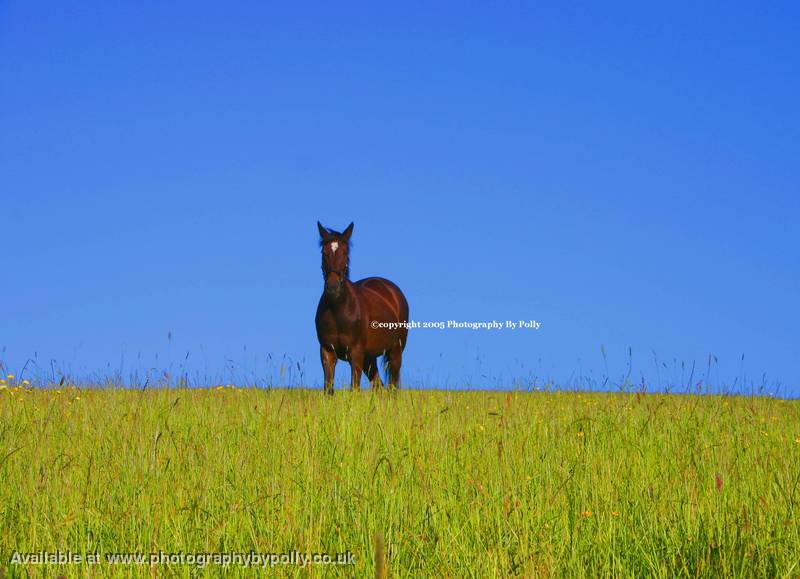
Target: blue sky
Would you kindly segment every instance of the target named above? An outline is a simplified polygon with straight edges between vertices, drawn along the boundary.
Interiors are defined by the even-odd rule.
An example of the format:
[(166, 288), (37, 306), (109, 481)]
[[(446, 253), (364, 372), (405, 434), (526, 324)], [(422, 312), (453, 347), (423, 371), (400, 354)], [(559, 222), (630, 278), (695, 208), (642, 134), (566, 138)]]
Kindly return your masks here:
[[(539, 331), (412, 330), (404, 364), (405, 381), (411, 386), (494, 387), (554, 380), (562, 384), (619, 382), (632, 361), (631, 379), (658, 388), (681, 386), (702, 377), (722, 388), (768, 383), (785, 395), (800, 395), (798, 192), (800, 8), (791, 3), (675, 3), (659, 8), (639, 3), (542, 6), (519, 3), (288, 4), (284, 3), (5, 2), (0, 9), (0, 187), (2, 222), (0, 357), (9, 370), (49, 375), (51, 367), (83, 377), (181, 367), (209, 380), (298, 382), (319, 385), (321, 373), (312, 317), (322, 288), (316, 221), (340, 230), (353, 220), (352, 278), (381, 274), (405, 290), (414, 320), (540, 320)], [(336, 383), (346, 379), (347, 367), (339, 363)], [(709, 355), (717, 358), (706, 377)]]

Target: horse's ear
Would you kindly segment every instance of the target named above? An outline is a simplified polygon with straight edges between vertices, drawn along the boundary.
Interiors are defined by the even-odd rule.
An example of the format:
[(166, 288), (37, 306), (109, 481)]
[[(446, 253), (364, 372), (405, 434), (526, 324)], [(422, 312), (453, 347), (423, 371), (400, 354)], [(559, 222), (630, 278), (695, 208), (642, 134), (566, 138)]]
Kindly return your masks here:
[(319, 233), (321, 238), (329, 237), (329, 233), (327, 229), (318, 221), (317, 222)]
[(352, 221), (344, 231), (342, 235), (345, 240), (349, 240), (353, 230), (354, 224)]

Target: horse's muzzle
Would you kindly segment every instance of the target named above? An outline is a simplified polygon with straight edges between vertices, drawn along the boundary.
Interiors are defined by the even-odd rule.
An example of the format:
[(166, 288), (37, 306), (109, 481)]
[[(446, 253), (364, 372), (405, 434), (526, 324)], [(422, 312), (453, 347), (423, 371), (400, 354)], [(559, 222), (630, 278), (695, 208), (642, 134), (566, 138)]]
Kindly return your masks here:
[(328, 275), (325, 281), (325, 292), (330, 296), (335, 298), (340, 295), (343, 287), (344, 278), (336, 273), (332, 273), (332, 275)]

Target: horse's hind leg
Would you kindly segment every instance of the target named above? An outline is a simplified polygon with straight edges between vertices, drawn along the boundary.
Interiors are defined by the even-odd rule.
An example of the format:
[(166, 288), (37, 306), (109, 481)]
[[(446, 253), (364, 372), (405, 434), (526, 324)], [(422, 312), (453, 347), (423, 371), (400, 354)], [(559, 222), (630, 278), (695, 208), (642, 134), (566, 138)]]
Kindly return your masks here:
[(372, 385), (372, 389), (378, 389), (383, 388), (383, 384), (380, 375), (377, 360), (377, 358), (369, 358), (366, 362), (366, 368), (367, 376)]
[(388, 366), (389, 386), (390, 389), (399, 388), (400, 382), (400, 369), (402, 362), (402, 348), (398, 346), (387, 352), (385, 358)]

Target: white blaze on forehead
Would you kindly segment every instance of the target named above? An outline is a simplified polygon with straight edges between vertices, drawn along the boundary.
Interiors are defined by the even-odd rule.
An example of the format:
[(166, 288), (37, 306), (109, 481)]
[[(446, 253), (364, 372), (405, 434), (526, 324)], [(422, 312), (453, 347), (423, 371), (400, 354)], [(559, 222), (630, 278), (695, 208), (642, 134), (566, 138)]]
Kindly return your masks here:
[(333, 253), (335, 253), (338, 248), (339, 245), (337, 241), (334, 241), (330, 243), (330, 247)]

